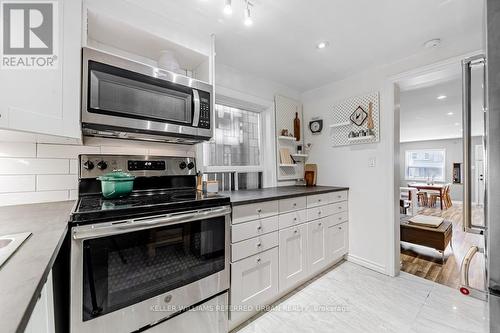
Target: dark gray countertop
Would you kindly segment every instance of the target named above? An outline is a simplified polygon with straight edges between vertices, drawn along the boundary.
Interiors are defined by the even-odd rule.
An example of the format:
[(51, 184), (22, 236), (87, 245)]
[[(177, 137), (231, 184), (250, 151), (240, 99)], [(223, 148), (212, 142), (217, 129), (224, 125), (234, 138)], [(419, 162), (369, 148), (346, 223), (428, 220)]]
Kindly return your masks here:
[(312, 187), (298, 186), (285, 186), (281, 187), (275, 187), (259, 189), (231, 191), (222, 192), (219, 194), (230, 196), (232, 206), (259, 202), (272, 200), (289, 198), (306, 195), (311, 195), (332, 192), (348, 190), (348, 187), (317, 186)]
[(0, 207), (0, 236), (25, 232), (33, 233), (0, 268), (0, 307), (1, 329), (2, 333), (23, 332), (32, 311), (62, 243), (67, 229), (69, 215), (74, 205), (74, 201)]

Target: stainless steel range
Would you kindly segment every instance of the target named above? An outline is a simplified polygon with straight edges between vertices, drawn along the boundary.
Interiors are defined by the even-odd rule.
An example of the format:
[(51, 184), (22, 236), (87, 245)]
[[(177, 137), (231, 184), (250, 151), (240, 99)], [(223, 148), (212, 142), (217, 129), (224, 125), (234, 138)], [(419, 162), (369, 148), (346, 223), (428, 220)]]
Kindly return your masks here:
[[(226, 302), (229, 285), (229, 239), (230, 209), (229, 198), (217, 195), (205, 195), (196, 191), (196, 161), (191, 158), (140, 156), (80, 155), (79, 199), (71, 218), (71, 333), (90, 332), (129, 332), (157, 329), (177, 316), (176, 321), (193, 306), (216, 300), (219, 306)], [(134, 190), (128, 197), (117, 199), (103, 199), (97, 177), (113, 169), (121, 169), (135, 175)], [(202, 325), (206, 332), (225, 332), (227, 328), (227, 310), (219, 309), (212, 312), (190, 312), (189, 319), (183, 327), (188, 333), (194, 325)]]

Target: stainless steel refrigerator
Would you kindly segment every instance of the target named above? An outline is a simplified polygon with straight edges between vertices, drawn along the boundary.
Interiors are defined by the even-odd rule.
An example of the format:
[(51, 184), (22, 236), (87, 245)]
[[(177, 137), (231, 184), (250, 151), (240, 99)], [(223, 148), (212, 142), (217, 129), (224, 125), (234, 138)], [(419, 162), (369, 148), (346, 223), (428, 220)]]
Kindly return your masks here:
[[(486, 0), (485, 15), (485, 54), (472, 57), (463, 61), (463, 100), (464, 184), (464, 231), (485, 236), (484, 243), (471, 248), (465, 257), (461, 269), (461, 292), (487, 301), (489, 306), (490, 332), (500, 332), (500, 0)], [(470, 263), (475, 254), (484, 254), (485, 262), (485, 289), (472, 288), (469, 283), (468, 271)], [(483, 105), (479, 106), (474, 104), (479, 94), (483, 94), (480, 99)], [(479, 145), (472, 138), (479, 135), (482, 139)], [(476, 215), (480, 206), (481, 218)]]

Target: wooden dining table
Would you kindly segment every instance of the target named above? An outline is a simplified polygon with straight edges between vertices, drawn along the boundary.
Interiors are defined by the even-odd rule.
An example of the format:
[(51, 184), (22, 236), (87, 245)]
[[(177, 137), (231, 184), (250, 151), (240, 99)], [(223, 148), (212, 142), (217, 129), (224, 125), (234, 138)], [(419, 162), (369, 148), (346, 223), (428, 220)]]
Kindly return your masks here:
[(434, 184), (418, 183), (414, 182), (416, 183), (409, 183), (408, 186), (409, 187), (417, 188), (420, 192), (420, 190), (426, 191), (424, 190), (430, 190), (435, 191), (439, 193), (440, 203), (440, 207), (442, 211), (443, 209), (443, 198), (444, 194), (445, 184)]

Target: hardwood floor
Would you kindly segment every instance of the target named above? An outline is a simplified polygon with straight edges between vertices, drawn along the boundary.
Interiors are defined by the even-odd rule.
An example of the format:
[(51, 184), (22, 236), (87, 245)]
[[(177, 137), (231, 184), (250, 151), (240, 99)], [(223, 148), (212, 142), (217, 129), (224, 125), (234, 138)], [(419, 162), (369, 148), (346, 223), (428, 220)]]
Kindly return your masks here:
[[(484, 236), (462, 232), (462, 204), (455, 204), (447, 210), (442, 211), (438, 208), (421, 207), (417, 213), (425, 215), (439, 216), (451, 221), (453, 224), (453, 237), (452, 235), (453, 251), (449, 245), (445, 252), (445, 260), (444, 265), (441, 260), (441, 254), (437, 251), (433, 249), (403, 242), (401, 244), (401, 270), (408, 273), (454, 288), (458, 288), (460, 284), (460, 266), (463, 258), (471, 246), (475, 245), (484, 246)], [(484, 289), (484, 255), (477, 253), (471, 263), (469, 279), (472, 287)], [(482, 225), (484, 221), (481, 208), (473, 208), (473, 216), (474, 224)]]

